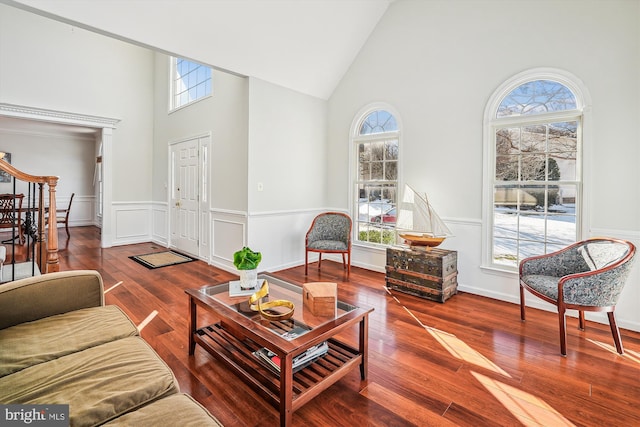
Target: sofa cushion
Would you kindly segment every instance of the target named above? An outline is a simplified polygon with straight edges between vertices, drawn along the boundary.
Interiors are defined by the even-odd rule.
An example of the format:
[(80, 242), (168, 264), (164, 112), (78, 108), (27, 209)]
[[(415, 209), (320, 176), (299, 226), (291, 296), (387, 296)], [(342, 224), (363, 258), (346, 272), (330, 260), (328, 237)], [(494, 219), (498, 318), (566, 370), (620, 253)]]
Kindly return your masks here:
[(222, 424), (190, 396), (185, 394), (176, 394), (154, 402), (139, 409), (119, 417), (105, 424), (105, 426), (113, 427), (118, 426), (139, 426), (170, 427), (179, 426), (183, 427), (218, 426), (222, 426)]
[(125, 337), (139, 335), (136, 327), (120, 308), (114, 305), (83, 309), (13, 326), (0, 331), (0, 377), (7, 375), (36, 364), (46, 362), (68, 354), (82, 350)]
[(70, 424), (74, 426), (95, 426), (161, 398), (179, 392), (173, 373), (148, 344), (141, 337), (127, 337), (29, 367), (9, 375), (0, 378), (0, 402), (7, 404), (70, 404)]

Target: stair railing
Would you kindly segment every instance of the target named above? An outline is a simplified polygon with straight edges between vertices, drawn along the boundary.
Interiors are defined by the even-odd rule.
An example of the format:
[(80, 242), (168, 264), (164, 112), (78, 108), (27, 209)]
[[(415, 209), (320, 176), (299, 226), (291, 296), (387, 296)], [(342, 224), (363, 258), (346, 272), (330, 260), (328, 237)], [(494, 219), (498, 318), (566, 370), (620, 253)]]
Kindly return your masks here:
[[(14, 196), (16, 196), (18, 181), (23, 181), (27, 183), (27, 203), (17, 215), (25, 214), (24, 219), (18, 226), (23, 227), (24, 234), (27, 248), (27, 261), (30, 257), (29, 252), (31, 240), (33, 244), (31, 250), (32, 262), (36, 262), (41, 273), (59, 272), (58, 239), (56, 212), (56, 188), (59, 177), (55, 176), (37, 176), (28, 174), (19, 170), (3, 159), (5, 153), (0, 153), (0, 170), (12, 177), (13, 189)], [(12, 239), (14, 247), (12, 254), (13, 263), (15, 266), (15, 241), (16, 235), (14, 230)], [(48, 204), (45, 204), (45, 186), (47, 184)], [(48, 207), (47, 223), (45, 228), (45, 212)], [(15, 280), (15, 278), (6, 278), (2, 280)], [(15, 274), (15, 267), (12, 272)]]

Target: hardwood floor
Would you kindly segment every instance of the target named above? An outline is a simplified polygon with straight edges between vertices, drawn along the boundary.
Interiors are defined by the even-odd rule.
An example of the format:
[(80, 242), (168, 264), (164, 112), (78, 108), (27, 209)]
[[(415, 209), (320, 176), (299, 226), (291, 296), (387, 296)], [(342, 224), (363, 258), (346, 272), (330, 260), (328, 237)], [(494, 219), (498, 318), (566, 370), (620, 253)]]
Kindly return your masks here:
[[(353, 267), (348, 282), (339, 263), (323, 262), (322, 273), (312, 264), (305, 279), (304, 265), (278, 272), (277, 276), (299, 284), (308, 281), (336, 281), (340, 299), (353, 304), (375, 307), (369, 318), (369, 377), (361, 383), (358, 370), (352, 372), (293, 414), (294, 426), (505, 426), (528, 425), (555, 426), (640, 426), (640, 333), (621, 330), (626, 355), (616, 354), (608, 326), (588, 322), (585, 332), (577, 330), (577, 319), (568, 319), (568, 356), (560, 357), (557, 314), (528, 308), (526, 324), (519, 321), (519, 306), (461, 292), (443, 304), (385, 290), (383, 274)], [(93, 269), (100, 271), (105, 284), (107, 304), (118, 304), (138, 324), (146, 324), (141, 333), (173, 370), (183, 391), (190, 393), (226, 426), (274, 426), (280, 424), (277, 412), (231, 373), (197, 346), (195, 356), (188, 357), (188, 299), (183, 290), (237, 278), (201, 261), (151, 270), (131, 260), (128, 256), (162, 250), (161, 246), (149, 243), (103, 249), (99, 248), (99, 230), (93, 227), (74, 227), (68, 240), (63, 230), (60, 234), (60, 270)], [(356, 330), (342, 338), (353, 341)]]

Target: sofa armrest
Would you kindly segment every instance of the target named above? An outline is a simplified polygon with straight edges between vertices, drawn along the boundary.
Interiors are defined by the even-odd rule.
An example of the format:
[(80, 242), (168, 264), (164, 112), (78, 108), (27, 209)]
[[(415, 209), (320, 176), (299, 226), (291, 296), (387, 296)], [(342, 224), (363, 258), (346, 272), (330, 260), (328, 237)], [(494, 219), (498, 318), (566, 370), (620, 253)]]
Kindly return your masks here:
[(11, 282), (0, 285), (0, 329), (58, 314), (64, 313), (79, 309), (100, 306), (104, 305), (103, 281), (98, 271), (88, 270), (76, 270), (45, 274)]

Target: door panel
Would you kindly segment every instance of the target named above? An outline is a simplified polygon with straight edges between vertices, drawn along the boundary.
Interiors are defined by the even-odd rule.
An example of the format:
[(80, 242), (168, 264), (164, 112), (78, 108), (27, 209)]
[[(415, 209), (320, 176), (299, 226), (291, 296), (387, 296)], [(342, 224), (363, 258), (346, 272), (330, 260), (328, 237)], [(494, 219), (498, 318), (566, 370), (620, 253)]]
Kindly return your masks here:
[(192, 255), (198, 256), (199, 218), (199, 169), (198, 138), (173, 145), (171, 149), (172, 167), (172, 187), (171, 208), (172, 212), (171, 231), (171, 243), (176, 249)]

